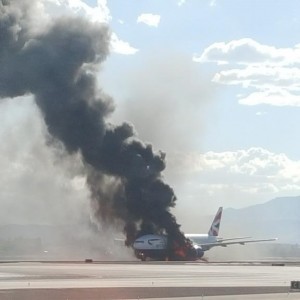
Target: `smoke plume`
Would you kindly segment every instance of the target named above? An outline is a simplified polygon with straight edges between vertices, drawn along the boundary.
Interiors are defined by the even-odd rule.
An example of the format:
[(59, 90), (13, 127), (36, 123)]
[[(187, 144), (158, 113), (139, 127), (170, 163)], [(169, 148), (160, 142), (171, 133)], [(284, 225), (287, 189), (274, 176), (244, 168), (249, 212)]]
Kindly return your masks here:
[(1, 0), (0, 5), (0, 97), (15, 97), (32, 93), (42, 114), (49, 133), (63, 144), (69, 154), (80, 153), (86, 170), (87, 179), (97, 216), (102, 223), (123, 222), (126, 239), (126, 244), (130, 246), (138, 235), (146, 233), (167, 233), (171, 242), (175, 240), (177, 245), (183, 245), (187, 242), (170, 210), (176, 204), (176, 198), (172, 188), (163, 181), (161, 173), (165, 167), (165, 154), (161, 152), (154, 152), (150, 144), (145, 144), (137, 139), (133, 127), (125, 122), (117, 127), (107, 123), (106, 119), (113, 110), (114, 105), (111, 98), (101, 91), (96, 82), (96, 68), (107, 56), (109, 51), (110, 33), (106, 26), (92, 23), (79, 18), (59, 18), (49, 23), (43, 30), (37, 31), (32, 30), (32, 14), (37, 1)]

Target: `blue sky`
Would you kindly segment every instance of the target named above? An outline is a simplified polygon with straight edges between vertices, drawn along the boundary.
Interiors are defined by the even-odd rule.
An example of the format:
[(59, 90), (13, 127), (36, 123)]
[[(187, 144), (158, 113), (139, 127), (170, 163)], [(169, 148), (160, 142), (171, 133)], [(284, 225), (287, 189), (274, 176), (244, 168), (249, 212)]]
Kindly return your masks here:
[[(220, 206), (237, 208), (259, 203), (281, 196), (300, 195), (300, 141), (297, 134), (300, 123), (300, 19), (299, 14), (300, 2), (296, 0), (163, 0), (97, 0), (44, 0), (38, 1), (44, 14), (51, 18), (67, 15), (78, 15), (94, 22), (105, 22), (112, 32), (111, 54), (99, 69), (99, 85), (114, 98), (116, 109), (110, 121), (116, 123), (127, 121), (133, 123), (140, 138), (167, 153), (167, 168), (163, 175), (173, 187), (179, 197), (176, 213), (181, 219), (188, 213), (192, 217), (201, 214), (212, 213)], [(9, 104), (1, 111), (5, 116), (13, 113), (22, 125), (35, 118), (42, 136), (44, 131), (36, 109), (29, 104), (22, 108)], [(88, 194), (81, 178), (65, 178), (70, 194), (83, 199)], [(26, 157), (18, 155), (18, 164), (22, 166), (22, 176), (28, 176), (28, 171), (37, 168), (35, 172), (45, 169), (45, 163), (33, 167), (29, 158), (30, 146)], [(51, 179), (59, 170), (47, 165)], [(55, 180), (53, 189), (59, 194), (62, 188)], [(41, 151), (45, 157), (53, 157), (47, 148)], [(41, 147), (37, 134), (32, 143), (37, 143)], [(1, 154), (5, 156), (6, 150), (2, 147)], [(6, 133), (2, 130), (3, 138)]]
[[(300, 123), (299, 118), (299, 108), (300, 102), (298, 78), (298, 69), (299, 64), (298, 49), (300, 26), (300, 20), (297, 14), (300, 7), (299, 1), (186, 1), (177, 1), (107, 1), (111, 18), (109, 24), (118, 37), (138, 51), (130, 55), (112, 54), (105, 63), (102, 79), (107, 89), (115, 98), (117, 105), (116, 116), (123, 105), (128, 108), (117, 121), (123, 118), (132, 122), (143, 139), (149, 140), (157, 147), (166, 150), (169, 164), (166, 174), (184, 200), (182, 207), (186, 204), (191, 208), (196, 202), (199, 207), (208, 201), (212, 204), (208, 210), (219, 205), (238, 207), (259, 203), (278, 196), (299, 194), (299, 179), (296, 170), (299, 170), (299, 150), (300, 143), (297, 134)], [(154, 111), (157, 103), (174, 103), (180, 107), (181, 114), (170, 109), (175, 119), (184, 123), (182, 131), (176, 127), (178, 139), (184, 142), (179, 146), (170, 136), (168, 130), (159, 130), (170, 145), (143, 128), (148, 118), (141, 120), (127, 110), (134, 110), (138, 102), (139, 111), (143, 116), (143, 108), (150, 116), (151, 104), (147, 106), (144, 102), (151, 101), (151, 92), (157, 98), (155, 87), (163, 90), (161, 100), (152, 100)], [(149, 85), (153, 78), (160, 77), (161, 73), (165, 73), (164, 80), (175, 87), (179, 85), (181, 99), (169, 100), (175, 97), (170, 90), (157, 82)], [(159, 15), (159, 22), (154, 26), (136, 22), (142, 14)], [(140, 98), (136, 99), (134, 83), (140, 87), (144, 83), (147, 96), (143, 99), (143, 93), (137, 93)], [(181, 155), (185, 157), (179, 159), (185, 166), (176, 171), (174, 160)], [(147, 83), (127, 79), (132, 76), (147, 78)], [(193, 112), (190, 108), (190, 100), (196, 103)], [(171, 124), (162, 122), (162, 128), (167, 127)], [(155, 60), (159, 66), (150, 68), (149, 64), (155, 65)], [(217, 166), (208, 162), (216, 159)], [(172, 74), (178, 70), (177, 80)], [(227, 157), (231, 155), (235, 157), (232, 161)], [(144, 72), (148, 72), (149, 77), (145, 77)], [(192, 76), (194, 83), (189, 85)], [(197, 160), (202, 161), (198, 167)]]
[[(156, 54), (161, 52), (170, 54), (179, 53), (191, 59), (196, 55), (200, 56), (207, 48), (215, 43), (229, 43), (247, 38), (256, 42), (258, 47), (264, 45), (269, 47), (291, 49), (298, 43), (297, 35), (300, 30), (300, 22), (297, 15), (298, 1), (195, 1), (189, 0), (179, 6), (177, 1), (107, 1), (111, 16), (110, 26), (120, 38), (127, 41), (133, 47), (140, 50), (134, 54), (135, 58), (117, 57), (113, 53), (107, 62), (106, 69), (108, 77), (117, 70), (139, 68), (152, 52)], [(249, 95), (254, 87), (244, 88), (243, 83), (246, 79), (235, 86), (223, 84), (216, 85), (213, 103), (213, 111), (206, 127), (206, 131), (201, 142), (203, 150), (222, 151), (253, 147), (264, 147), (276, 152), (284, 152), (294, 159), (299, 159), (297, 134), (298, 116), (299, 111), (296, 105), (286, 105), (280, 106), (261, 103), (257, 105), (240, 105), (237, 98), (239, 94)], [(219, 65), (215, 62), (197, 63), (199, 68), (212, 78), (219, 72), (233, 68), (231, 65)], [(160, 21), (157, 27), (149, 26), (136, 22), (138, 16), (144, 13), (160, 15)], [(275, 86), (277, 78), (273, 78)], [(125, 23), (120, 25), (120, 19)], [(245, 41), (245, 47), (250, 47)], [(253, 56), (259, 54), (252, 52)]]

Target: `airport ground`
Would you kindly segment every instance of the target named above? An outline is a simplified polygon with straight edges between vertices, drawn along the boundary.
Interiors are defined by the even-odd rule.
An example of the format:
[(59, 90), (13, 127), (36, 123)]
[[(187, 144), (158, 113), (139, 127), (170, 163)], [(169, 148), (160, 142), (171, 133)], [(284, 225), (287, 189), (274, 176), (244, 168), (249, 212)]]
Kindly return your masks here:
[(156, 262), (94, 262), (90, 263), (80, 262), (4, 262), (0, 264), (0, 300), (81, 300), (116, 299), (185, 299), (189, 300), (200, 299), (218, 300), (233, 299), (300, 299), (300, 290), (290, 290), (291, 281), (300, 280), (300, 262), (278, 262), (274, 263), (268, 262), (255, 262), (210, 263), (188, 262), (183, 263), (171, 262), (160, 263)]

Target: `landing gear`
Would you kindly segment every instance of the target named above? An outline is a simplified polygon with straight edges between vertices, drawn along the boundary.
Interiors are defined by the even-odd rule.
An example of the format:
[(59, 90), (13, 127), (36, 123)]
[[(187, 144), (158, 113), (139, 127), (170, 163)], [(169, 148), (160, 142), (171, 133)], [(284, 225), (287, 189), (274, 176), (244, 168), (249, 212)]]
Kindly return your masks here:
[(136, 250), (135, 253), (136, 258), (144, 262), (147, 261), (163, 261), (168, 260), (165, 252), (159, 251), (154, 252), (153, 250), (148, 251), (146, 250)]

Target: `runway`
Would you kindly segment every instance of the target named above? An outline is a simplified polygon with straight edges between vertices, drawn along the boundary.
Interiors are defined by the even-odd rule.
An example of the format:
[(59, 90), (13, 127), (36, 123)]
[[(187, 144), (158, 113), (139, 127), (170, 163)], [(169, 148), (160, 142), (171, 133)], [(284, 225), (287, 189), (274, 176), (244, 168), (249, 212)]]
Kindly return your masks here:
[[(22, 262), (18, 263), (0, 263), (0, 300), (17, 299), (27, 300), (44, 299), (62, 300), (131, 299), (164, 298), (176, 297), (180, 299), (184, 297), (208, 297), (230, 295), (263, 294), (288, 295), (290, 288), (290, 282), (294, 280), (300, 280), (300, 266), (279, 266), (242, 264), (244, 265), (227, 264), (181, 263), (164, 262), (160, 263), (65, 263), (56, 263)], [(300, 299), (300, 293), (295, 292), (288, 298), (292, 299)], [(234, 299), (244, 299), (242, 298), (230, 298)]]

